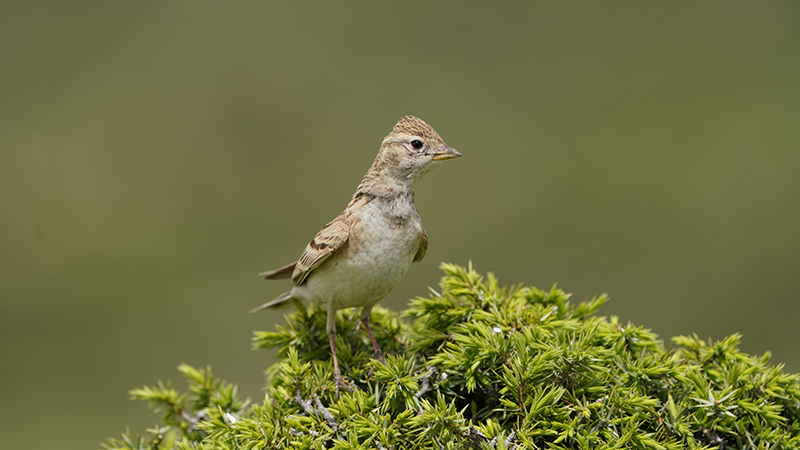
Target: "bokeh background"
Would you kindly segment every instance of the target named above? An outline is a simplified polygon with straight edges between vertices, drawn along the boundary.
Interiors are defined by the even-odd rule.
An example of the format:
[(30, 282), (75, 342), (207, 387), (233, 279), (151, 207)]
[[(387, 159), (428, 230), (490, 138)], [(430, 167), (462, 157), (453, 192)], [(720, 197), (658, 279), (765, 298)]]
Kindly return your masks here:
[(158, 420), (142, 403), (128, 401), (127, 390), (164, 379), (184, 387), (175, 367), (182, 362), (212, 368), (257, 402), (271, 353), (250, 351), (251, 331), (272, 329), (283, 313), (245, 314), (248, 309), (288, 289), (288, 283), (262, 282), (255, 274), (292, 261), (318, 229), (342, 210), (395, 120), (409, 113), (426, 119), (465, 157), (444, 163), (417, 185), (417, 204), (431, 240), (427, 256), (382, 305), (398, 310), (439, 281), (439, 262), (473, 263), (480, 272), (494, 271), (505, 284), (526, 283), (548, 288), (555, 283), (580, 299), (608, 291), (613, 300), (600, 311), (653, 329), (664, 338), (691, 333), (716, 339), (741, 331), (744, 351), (759, 354), (769, 351), (792, 372), (799, 372), (800, 252), (800, 2), (495, 2), (39, 1), (5, 0), (0, 11), (0, 448), (87, 449), (126, 429), (142, 432)]

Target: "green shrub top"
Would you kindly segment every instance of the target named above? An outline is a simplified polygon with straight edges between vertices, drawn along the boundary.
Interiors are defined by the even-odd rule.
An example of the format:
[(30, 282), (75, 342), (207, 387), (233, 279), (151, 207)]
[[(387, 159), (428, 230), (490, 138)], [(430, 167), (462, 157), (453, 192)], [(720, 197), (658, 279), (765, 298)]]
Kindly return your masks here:
[(238, 398), (235, 386), (215, 378), (210, 369), (178, 368), (189, 383), (189, 392), (180, 394), (168, 384), (132, 390), (133, 398), (148, 401), (162, 416), (163, 424), (151, 429), (147, 438), (126, 434), (103, 444), (106, 449), (465, 449), (799, 449), (800, 387), (798, 376), (769, 363), (769, 355), (757, 358), (738, 351), (739, 334), (717, 342), (705, 342), (696, 336), (672, 338), (677, 349), (667, 351), (656, 335), (644, 328), (594, 314), (608, 300), (605, 295), (574, 305), (560, 288), (543, 291), (533, 287), (500, 287), (492, 273), (484, 277), (469, 268), (444, 263), (440, 290), (412, 300), (409, 309), (399, 314), (376, 306), (372, 316), (376, 338), (386, 354), (386, 366), (371, 358), (372, 348), (364, 330), (357, 329), (358, 309), (338, 313), (336, 344), (342, 373), (355, 389), (335, 395), (324, 310), (314, 305), (297, 308), (275, 332), (255, 332), (254, 347), (277, 350), (279, 361), (268, 369), (264, 403), (251, 404)]

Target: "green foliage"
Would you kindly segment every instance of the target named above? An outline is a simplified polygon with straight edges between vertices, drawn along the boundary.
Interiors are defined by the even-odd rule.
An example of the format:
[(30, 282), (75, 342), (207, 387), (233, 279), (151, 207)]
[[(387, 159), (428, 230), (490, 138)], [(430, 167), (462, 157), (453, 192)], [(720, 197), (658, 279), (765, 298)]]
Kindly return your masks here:
[(143, 438), (126, 433), (103, 444), (106, 449), (434, 449), (800, 449), (800, 378), (769, 362), (769, 355), (758, 358), (739, 352), (739, 334), (717, 342), (706, 342), (694, 336), (673, 338), (676, 349), (666, 350), (655, 334), (643, 328), (594, 314), (608, 300), (605, 295), (574, 305), (568, 301), (569, 295), (554, 287), (548, 291), (522, 286), (501, 288), (493, 274), (483, 277), (470, 268), (443, 263), (444, 276), (438, 293), (412, 300), (409, 309), (400, 314), (376, 307), (372, 319), (375, 336), (387, 355), (385, 366), (371, 358), (372, 348), (364, 330), (358, 329), (358, 310), (342, 311), (337, 317), (337, 346), (341, 370), (354, 389), (336, 396), (325, 325), (325, 311), (315, 306), (301, 307), (287, 316), (287, 323), (273, 332), (255, 332), (255, 348), (277, 348), (280, 361), (268, 370), (264, 403), (249, 405), (237, 397), (235, 387), (213, 377), (210, 369), (200, 370), (183, 365), (179, 369), (189, 384), (189, 392), (181, 394), (165, 384), (130, 391), (133, 398), (148, 401), (164, 422)]

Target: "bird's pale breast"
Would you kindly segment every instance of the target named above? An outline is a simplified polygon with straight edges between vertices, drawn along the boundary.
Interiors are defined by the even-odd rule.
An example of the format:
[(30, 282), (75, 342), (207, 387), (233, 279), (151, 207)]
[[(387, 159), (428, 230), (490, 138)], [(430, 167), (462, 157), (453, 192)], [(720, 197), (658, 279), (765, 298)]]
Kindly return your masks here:
[(351, 229), (347, 243), (311, 274), (304, 286), (296, 287), (295, 291), (310, 300), (327, 304), (335, 309), (373, 305), (385, 297), (399, 284), (412, 262), (419, 245), (422, 234), (422, 225), (413, 204), (395, 200), (391, 204), (379, 199), (365, 205), (349, 218)]

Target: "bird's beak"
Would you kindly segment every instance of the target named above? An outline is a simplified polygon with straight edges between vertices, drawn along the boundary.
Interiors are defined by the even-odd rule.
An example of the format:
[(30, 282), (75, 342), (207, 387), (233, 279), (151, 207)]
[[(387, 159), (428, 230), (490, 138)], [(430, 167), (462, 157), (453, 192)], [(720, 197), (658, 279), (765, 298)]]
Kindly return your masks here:
[(433, 160), (436, 161), (444, 160), (459, 157), (463, 155), (455, 149), (446, 145), (444, 148), (437, 152), (433, 154)]

